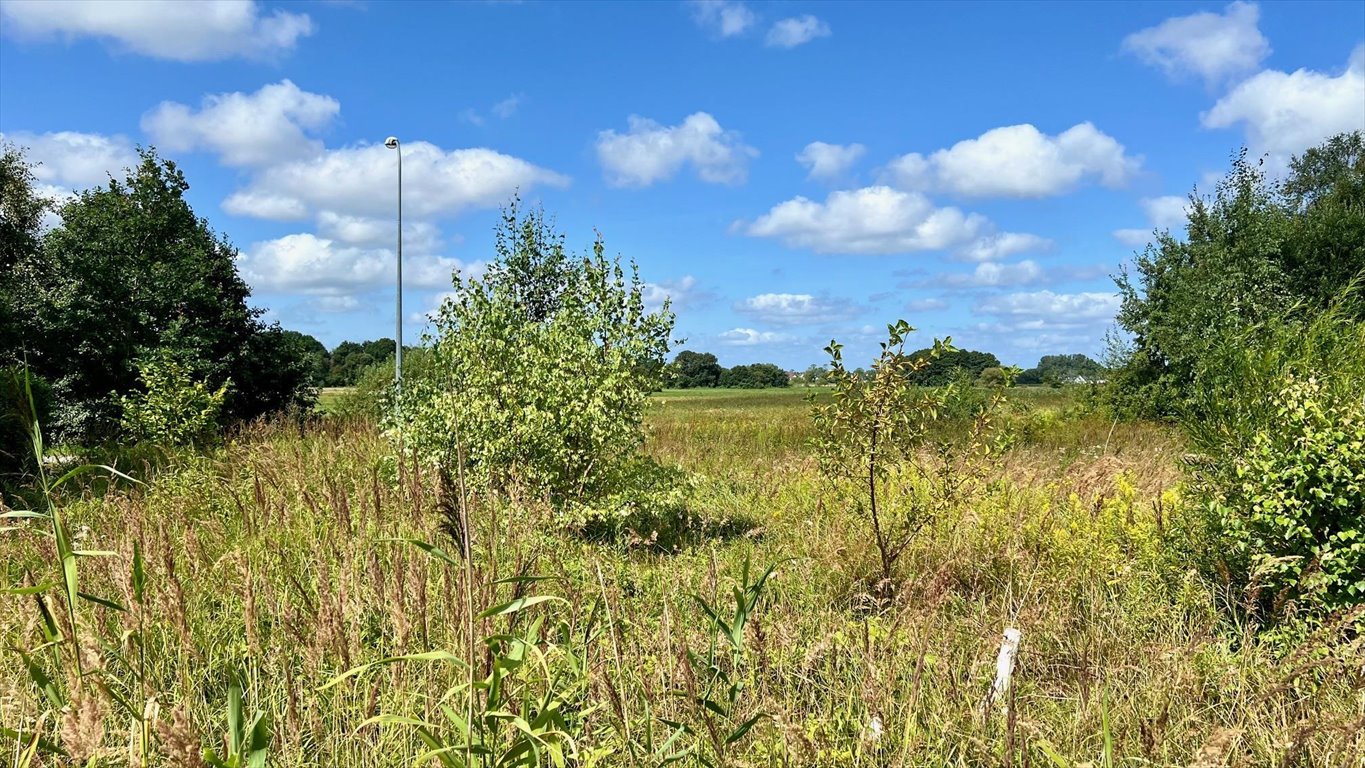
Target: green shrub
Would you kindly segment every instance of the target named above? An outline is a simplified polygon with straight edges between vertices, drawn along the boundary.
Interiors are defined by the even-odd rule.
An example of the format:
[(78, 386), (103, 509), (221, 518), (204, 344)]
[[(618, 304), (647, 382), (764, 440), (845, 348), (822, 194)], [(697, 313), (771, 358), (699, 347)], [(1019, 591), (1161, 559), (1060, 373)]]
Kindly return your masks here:
[(225, 383), (214, 391), (206, 382), (193, 380), (188, 367), (163, 351), (141, 360), (137, 365), (143, 390), (119, 399), (122, 410), (121, 427), (137, 440), (174, 445), (181, 445), (200, 442), (211, 436), (219, 427), (219, 421), (229, 384)]
[(505, 215), (497, 240), (497, 256), (483, 276), (454, 280), (454, 292), (438, 311), (431, 373), (403, 386), (402, 421), (393, 428), (407, 447), (429, 463), (446, 468), (462, 464), (470, 484), (497, 492), (517, 489), (560, 505), (609, 493), (622, 465), (632, 459), (643, 440), (642, 417), (649, 393), (659, 389), (674, 318), (666, 305), (655, 313), (645, 309), (642, 283), (632, 264), (629, 275), (618, 259), (607, 258), (600, 237), (584, 258), (566, 254), (562, 237), (551, 232), (541, 212), (521, 217), (514, 205)]
[(1282, 604), (1288, 598), (1298, 596), (1312, 605), (1335, 607), (1365, 601), (1365, 405), (1357, 398), (1338, 400), (1318, 380), (1289, 378), (1271, 403), (1276, 420), (1255, 433), (1248, 451), (1232, 458), (1232, 481), (1212, 500), (1213, 510), (1232, 547), (1228, 555), (1260, 590), (1270, 604)]
[(31, 470), (34, 460), (32, 440), (32, 427), (35, 422), (46, 423), (50, 416), (52, 403), (51, 388), (45, 380), (19, 367), (0, 368), (0, 478), (18, 475)]
[(1215, 548), (1211, 556), (1191, 553), (1212, 570), (1223, 572), (1247, 592), (1247, 607), (1275, 620), (1291, 604), (1310, 614), (1344, 604), (1365, 602), (1365, 322), (1358, 321), (1358, 287), (1350, 288), (1332, 308), (1307, 320), (1286, 313), (1213, 350), (1198, 374), (1197, 396), (1188, 400), (1181, 419), (1200, 458), (1192, 490)]

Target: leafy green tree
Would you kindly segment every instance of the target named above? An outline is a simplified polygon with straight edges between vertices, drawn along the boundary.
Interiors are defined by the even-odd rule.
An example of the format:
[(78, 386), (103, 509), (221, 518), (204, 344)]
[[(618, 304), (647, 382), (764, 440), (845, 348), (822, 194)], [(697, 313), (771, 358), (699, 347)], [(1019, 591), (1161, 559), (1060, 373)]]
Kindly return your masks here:
[(665, 377), (666, 385), (676, 388), (705, 388), (718, 386), (723, 370), (714, 354), (689, 351), (680, 352), (666, 370)]
[(308, 377), (309, 384), (313, 387), (321, 387), (325, 385), (325, 380), (329, 365), (329, 354), (324, 344), (313, 336), (290, 330), (282, 330), (282, 341), (294, 351), (294, 355), (303, 361)]
[(183, 197), (189, 185), (175, 165), (144, 149), (140, 163), (123, 178), (84, 192), (60, 209), (61, 221), (20, 267), (30, 297), (32, 332), (24, 339), (23, 352), (35, 370), (51, 382), (56, 402), (54, 431), (63, 438), (89, 440), (112, 436), (120, 421), (118, 396), (140, 390), (135, 361), (163, 349), (188, 369), (192, 378), (216, 389), (231, 379), (223, 414), (230, 420), (247, 419), (307, 400), (305, 366), (294, 361), (278, 327), (260, 323), (260, 311), (247, 306), (249, 290), (236, 271), (236, 250), (195, 214)]
[(515, 201), (504, 213), (495, 246), (496, 254), (483, 276), (465, 279), (456, 274), (453, 293), (437, 314), (431, 374), (404, 385), (402, 415), (393, 428), (408, 449), (448, 472), (459, 466), (473, 485), (497, 492), (518, 488), (562, 505), (578, 502), (611, 491), (637, 453), (643, 438), (642, 417), (648, 394), (659, 387), (674, 318), (666, 306), (656, 313), (645, 310), (643, 285), (633, 265), (627, 271), (618, 259), (608, 258), (600, 236), (586, 256), (569, 256), (539, 211), (522, 215)]
[(11, 146), (0, 147), (0, 365), (24, 365), (25, 339), (33, 334), (33, 298), (29, 273), (42, 244), (41, 229), (43, 216), (51, 207), (50, 201), (38, 195), (35, 189), (36, 179), (21, 150)]
[(790, 385), (790, 378), (784, 369), (774, 364), (768, 363), (757, 363), (753, 364), (736, 366), (725, 370), (720, 376), (719, 387), (752, 389), (786, 387)]
[(1294, 159), (1283, 184), (1271, 183), (1260, 164), (1248, 161), (1244, 150), (1234, 159), (1231, 171), (1208, 200), (1191, 194), (1188, 227), (1184, 241), (1165, 231), (1136, 259), (1133, 274), (1124, 273), (1116, 280), (1123, 300), (1117, 322), (1131, 335), (1131, 343), (1119, 352), (1123, 365), (1114, 373), (1111, 397), (1121, 412), (1153, 416), (1174, 416), (1200, 386), (1202, 362), (1223, 341), (1289, 311), (1310, 315), (1323, 311), (1351, 280), (1365, 272), (1365, 165), (1362, 161), (1361, 133), (1340, 135)]
[(919, 386), (945, 386), (953, 382), (959, 368), (969, 381), (978, 378), (984, 369), (993, 367), (998, 368), (1002, 367), (1000, 361), (991, 353), (957, 349), (941, 352), (936, 356), (931, 348), (914, 351), (910, 356), (925, 360), (926, 364), (907, 371), (911, 384)]

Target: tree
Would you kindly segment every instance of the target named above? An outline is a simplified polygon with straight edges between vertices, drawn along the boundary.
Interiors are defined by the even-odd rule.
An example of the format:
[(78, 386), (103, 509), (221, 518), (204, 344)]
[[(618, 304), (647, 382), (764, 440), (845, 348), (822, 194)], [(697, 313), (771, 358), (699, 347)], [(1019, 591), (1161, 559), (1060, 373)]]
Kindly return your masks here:
[(774, 364), (768, 363), (755, 363), (755, 364), (735, 366), (724, 371), (720, 377), (719, 386), (730, 388), (742, 388), (751, 389), (777, 387), (786, 387), (790, 385), (790, 379), (785, 370)]
[(1135, 274), (1122, 273), (1116, 280), (1123, 300), (1117, 321), (1132, 337), (1110, 395), (1121, 412), (1168, 417), (1187, 404), (1208, 354), (1225, 340), (1290, 311), (1308, 316), (1323, 310), (1365, 268), (1365, 166), (1361, 159), (1361, 133), (1339, 136), (1293, 160), (1287, 180), (1278, 186), (1267, 179), (1262, 165), (1248, 161), (1244, 150), (1234, 158), (1231, 171), (1207, 201), (1192, 193), (1185, 241), (1163, 231), (1135, 261)]
[(681, 351), (666, 371), (666, 385), (677, 388), (718, 387), (723, 370), (714, 354), (689, 351)]
[(260, 322), (261, 311), (247, 306), (249, 290), (236, 271), (237, 251), (195, 214), (183, 197), (189, 185), (173, 162), (160, 159), (152, 150), (142, 150), (140, 163), (123, 178), (84, 192), (60, 209), (61, 223), (45, 235), (40, 248), (21, 266), (32, 301), (32, 333), (24, 340), (23, 351), (34, 369), (51, 381), (56, 405), (54, 430), (62, 437), (81, 440), (103, 439), (115, 435), (120, 419), (118, 396), (141, 390), (137, 360), (164, 352), (185, 367), (190, 378), (215, 390), (230, 380), (223, 413), (228, 420), (248, 419), (307, 400), (307, 372), (284, 342), (281, 329)]
[(957, 349), (942, 352), (935, 357), (932, 347), (911, 353), (911, 357), (925, 360), (926, 364), (907, 371), (911, 384), (919, 386), (945, 386), (954, 381), (958, 369), (971, 380), (977, 379), (986, 368), (1001, 367), (1000, 361), (991, 353)]
[(0, 147), (0, 365), (23, 365), (24, 339), (32, 334), (32, 292), (28, 289), (29, 271), (41, 246), (41, 228), (43, 215), (52, 207), (50, 201), (38, 195), (35, 189), (36, 179), (22, 152), (13, 146)]
[(329, 366), (329, 354), (324, 344), (313, 336), (290, 330), (282, 330), (282, 342), (290, 347), (295, 355), (304, 362), (310, 385), (314, 387), (322, 387), (325, 383), (325, 379)]
[(1083, 354), (1071, 354), (1069, 355), (1044, 355), (1035, 368), (1022, 372), (1016, 380), (1017, 384), (1033, 386), (1045, 384), (1055, 386), (1071, 383), (1096, 382), (1104, 378), (1107, 372), (1103, 365)]
[(437, 313), (430, 373), (404, 385), (401, 420), (392, 426), (406, 448), (450, 475), (457, 467), (477, 487), (497, 492), (519, 489), (563, 506), (598, 496), (617, 486), (643, 440), (642, 419), (647, 396), (659, 386), (674, 318), (666, 305), (656, 312), (646, 312), (643, 285), (632, 263), (628, 272), (617, 259), (608, 258), (600, 235), (586, 256), (570, 257), (539, 211), (522, 215), (515, 201), (504, 213), (495, 244), (495, 256), (483, 276), (453, 279), (454, 291)]

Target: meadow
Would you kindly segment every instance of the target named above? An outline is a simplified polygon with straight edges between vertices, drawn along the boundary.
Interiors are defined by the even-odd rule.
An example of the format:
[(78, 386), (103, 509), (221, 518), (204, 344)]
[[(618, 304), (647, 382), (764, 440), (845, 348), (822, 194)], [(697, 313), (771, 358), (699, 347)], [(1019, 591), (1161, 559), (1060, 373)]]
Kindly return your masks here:
[[(872, 585), (877, 567), (864, 518), (823, 480), (809, 443), (814, 434), (806, 390), (668, 391), (651, 398), (645, 453), (686, 475), (681, 516), (667, 532), (644, 530), (604, 539), (577, 530), (536, 499), (473, 499), (464, 531), (451, 531), (449, 485), (414, 462), (398, 460), (375, 424), (359, 418), (256, 423), (209, 451), (172, 451), (134, 472), (143, 482), (99, 482), (55, 496), (75, 548), (107, 554), (76, 559), (81, 590), (105, 602), (78, 601), (72, 614), (28, 594), (0, 595), (0, 721), (12, 734), (5, 765), (204, 766), (203, 747), (278, 766), (463, 765), (485, 759), (448, 746), (469, 716), (471, 682), (492, 702), (478, 719), (505, 744), (536, 743), (546, 763), (579, 766), (1353, 766), (1365, 755), (1362, 643), (1331, 621), (1292, 642), (1237, 625), (1236, 594), (1192, 569), (1183, 556), (1182, 439), (1163, 424), (1102, 419), (1085, 407), (1083, 392), (1038, 388), (1011, 394), (1008, 443), (956, 505), (927, 521), (904, 554), (892, 597)], [(7, 584), (38, 584), (60, 554), (40, 521), (16, 518), (0, 535), (0, 566)], [(1022, 635), (1011, 685), (1002, 701), (987, 701), (1005, 628)], [(53, 634), (79, 639), (79, 671), (53, 648)], [(33, 734), (65, 748), (65, 757), (26, 751)], [(521, 765), (529, 750), (506, 750), (498, 764)]]

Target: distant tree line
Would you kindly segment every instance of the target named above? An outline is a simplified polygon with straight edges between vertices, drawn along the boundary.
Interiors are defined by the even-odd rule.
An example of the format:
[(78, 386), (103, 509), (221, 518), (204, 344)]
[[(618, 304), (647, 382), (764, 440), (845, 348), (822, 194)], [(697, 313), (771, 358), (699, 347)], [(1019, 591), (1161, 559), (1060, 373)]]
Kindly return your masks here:
[[(728, 369), (720, 365), (714, 354), (683, 350), (665, 370), (666, 386), (678, 389), (716, 387), (752, 388), (798, 386), (821, 386), (826, 384), (829, 368), (814, 364), (802, 372), (789, 373), (774, 364), (743, 365)], [(979, 386), (1000, 386), (1006, 379), (1004, 366), (993, 353), (968, 350), (952, 350), (934, 356), (930, 347), (910, 353), (913, 359), (928, 361), (908, 377), (914, 386), (935, 387), (963, 381)], [(1102, 364), (1083, 354), (1044, 355), (1035, 367), (1022, 372), (1013, 381), (1018, 386), (1056, 386), (1084, 383), (1104, 383), (1107, 371)], [(869, 373), (860, 368), (848, 371), (853, 377), (864, 378)]]
[(787, 371), (772, 363), (759, 363), (723, 368), (714, 354), (689, 351), (683, 351), (665, 368), (664, 377), (665, 386), (672, 388), (712, 388), (716, 387), (754, 389), (790, 386), (791, 378)]

